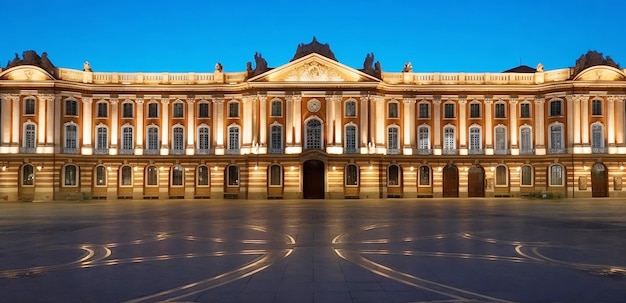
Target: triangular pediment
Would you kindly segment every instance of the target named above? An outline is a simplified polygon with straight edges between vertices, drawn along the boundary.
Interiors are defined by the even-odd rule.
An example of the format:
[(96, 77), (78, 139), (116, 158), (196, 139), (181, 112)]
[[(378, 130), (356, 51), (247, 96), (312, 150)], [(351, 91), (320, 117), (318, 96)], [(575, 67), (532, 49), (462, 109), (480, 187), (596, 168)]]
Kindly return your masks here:
[(25, 65), (14, 67), (0, 73), (0, 80), (5, 80), (28, 81), (38, 81), (53, 80), (53, 77), (47, 72), (41, 68), (36, 66)]
[(284, 65), (249, 79), (248, 82), (379, 82), (380, 80), (372, 76), (315, 53), (313, 53)]

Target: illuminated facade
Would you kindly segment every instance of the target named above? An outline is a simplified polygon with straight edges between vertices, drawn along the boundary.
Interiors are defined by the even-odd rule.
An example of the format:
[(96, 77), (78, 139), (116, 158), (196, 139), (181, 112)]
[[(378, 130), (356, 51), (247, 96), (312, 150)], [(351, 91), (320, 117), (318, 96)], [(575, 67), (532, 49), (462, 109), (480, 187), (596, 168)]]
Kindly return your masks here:
[(213, 73), (134, 73), (92, 72), (87, 63), (83, 71), (54, 67), (46, 58), (29, 51), (0, 71), (0, 199), (15, 200), (95, 199), (292, 198), (469, 197), (518, 196), (548, 191), (571, 197), (621, 197), (626, 156), (625, 127), (626, 70), (606, 65), (551, 70), (520, 68), (501, 73), (414, 73), (409, 63), (402, 72), (384, 72), (369, 54), (362, 70), (339, 64), (326, 44), (314, 42), (300, 45), (292, 61), (271, 70), (260, 55), (255, 55), (256, 68), (234, 73), (223, 72), (219, 63)]

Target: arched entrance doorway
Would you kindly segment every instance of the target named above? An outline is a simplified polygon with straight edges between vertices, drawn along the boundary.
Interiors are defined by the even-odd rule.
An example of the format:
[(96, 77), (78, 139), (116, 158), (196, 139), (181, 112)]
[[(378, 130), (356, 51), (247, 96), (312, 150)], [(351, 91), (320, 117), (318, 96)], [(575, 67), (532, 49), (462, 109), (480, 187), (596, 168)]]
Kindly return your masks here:
[(600, 162), (596, 162), (592, 167), (591, 175), (592, 187), (592, 197), (609, 197), (608, 188), (608, 172), (606, 166)]
[(303, 178), (302, 182), (303, 190), (303, 199), (325, 199), (325, 166), (323, 162), (319, 160), (306, 160), (303, 165)]
[(483, 167), (478, 164), (474, 164), (468, 171), (468, 197), (485, 197), (485, 172)]
[(459, 197), (459, 179), (458, 168), (453, 164), (447, 164), (443, 169), (443, 197)]

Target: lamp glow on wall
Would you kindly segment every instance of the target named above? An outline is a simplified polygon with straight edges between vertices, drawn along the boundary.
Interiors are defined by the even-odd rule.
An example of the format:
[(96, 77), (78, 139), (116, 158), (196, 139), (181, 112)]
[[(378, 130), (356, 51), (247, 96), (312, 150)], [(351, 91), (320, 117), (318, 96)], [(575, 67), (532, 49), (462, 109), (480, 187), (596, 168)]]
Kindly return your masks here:
[(42, 164), (40, 164), (36, 167), (37, 171), (41, 171), (43, 168)]

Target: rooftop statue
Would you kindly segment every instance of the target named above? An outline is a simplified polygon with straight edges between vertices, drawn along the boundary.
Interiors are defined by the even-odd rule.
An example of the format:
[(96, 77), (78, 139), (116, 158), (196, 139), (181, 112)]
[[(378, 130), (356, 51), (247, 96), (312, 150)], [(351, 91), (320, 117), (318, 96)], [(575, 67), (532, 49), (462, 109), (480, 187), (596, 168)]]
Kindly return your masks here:
[(88, 72), (92, 72), (92, 70), (89, 62), (87, 61), (85, 61), (83, 65), (83, 71)]
[(363, 69), (361, 71), (365, 73), (376, 77), (380, 79), (381, 79), (382, 69), (381, 71), (381, 66), (379, 61), (374, 62), (374, 53), (370, 53), (366, 55), (363, 65)]
[(544, 67), (542, 63), (538, 63), (537, 67), (536, 68), (536, 72), (544, 72)]
[(223, 71), (223, 67), (221, 63), (219, 62), (215, 64), (215, 72), (221, 73)]
[(311, 42), (307, 44), (301, 43), (297, 46), (296, 52), (290, 62), (306, 56), (312, 53), (316, 53), (323, 56), (338, 62), (330, 48), (328, 43), (324, 44), (319, 43), (314, 35)]
[(620, 69), (620, 66), (609, 56), (604, 57), (602, 53), (595, 51), (590, 50), (585, 54), (581, 55), (575, 64), (573, 76), (577, 75), (579, 73), (585, 69), (594, 66), (600, 65), (604, 65), (614, 67)]
[(411, 62), (406, 62), (404, 66), (402, 71), (405, 72), (413, 72), (412, 66)]
[(25, 65), (30, 65), (37, 66), (43, 69), (52, 75), (56, 77), (56, 68), (47, 57), (47, 53), (45, 52), (42, 53), (41, 58), (34, 50), (27, 50), (29, 51), (24, 51), (22, 55), (22, 59), (21, 60), (16, 52), (14, 59), (8, 62), (6, 68), (7, 69), (18, 66)]
[(248, 76), (251, 77), (261, 74), (269, 70), (267, 61), (263, 58), (261, 53), (255, 52), (254, 56), (255, 62), (255, 67), (253, 71), (251, 67), (251, 62), (248, 62), (247, 65)]

